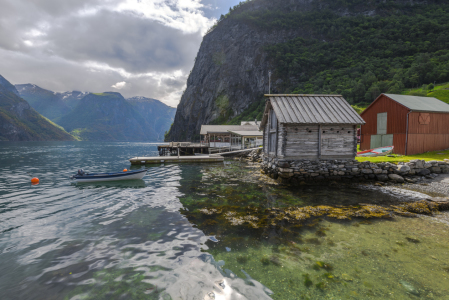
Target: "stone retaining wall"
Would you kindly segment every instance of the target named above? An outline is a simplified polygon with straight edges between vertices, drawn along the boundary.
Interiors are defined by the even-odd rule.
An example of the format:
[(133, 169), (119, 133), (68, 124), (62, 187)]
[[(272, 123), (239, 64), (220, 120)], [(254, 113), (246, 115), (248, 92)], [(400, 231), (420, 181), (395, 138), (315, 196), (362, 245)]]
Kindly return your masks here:
[(408, 182), (415, 182), (418, 176), (435, 177), (434, 174), (449, 173), (449, 160), (441, 161), (433, 161), (427, 162), (423, 160), (416, 160), (406, 163), (392, 164), (394, 163), (381, 163), (359, 162), (355, 160), (323, 160), (319, 161), (307, 160), (289, 160), (266, 157), (263, 157), (261, 164), (262, 172), (274, 179), (277, 179), (283, 183), (295, 184), (305, 181), (334, 180), (343, 180), (364, 181), (368, 180), (383, 181), (391, 181), (399, 183)]

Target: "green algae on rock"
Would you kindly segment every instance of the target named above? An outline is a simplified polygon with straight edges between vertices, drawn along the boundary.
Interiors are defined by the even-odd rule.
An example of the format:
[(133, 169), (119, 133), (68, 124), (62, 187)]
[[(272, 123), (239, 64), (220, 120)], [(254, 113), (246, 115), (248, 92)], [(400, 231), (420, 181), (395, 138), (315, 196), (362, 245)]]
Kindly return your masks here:
[[(392, 219), (395, 215), (415, 217), (419, 214), (425, 214), (432, 215), (438, 212), (439, 204), (423, 200), (418, 202), (408, 203), (398, 206), (396, 205), (387, 207), (375, 205), (367, 205), (340, 207), (324, 206), (324, 205), (300, 207), (274, 208), (268, 208), (263, 211), (259, 209), (251, 207), (246, 207), (244, 212), (234, 210), (230, 211), (226, 211), (226, 207), (214, 208), (203, 208), (198, 211), (205, 215), (218, 215), (223, 214), (226, 221), (233, 226), (240, 226), (246, 224), (255, 229), (265, 227), (286, 225), (286, 223), (290, 224), (301, 225), (316, 226), (320, 220), (319, 217), (326, 217), (339, 220), (350, 220), (353, 218), (376, 219)], [(325, 228), (319, 228), (315, 234), (321, 237), (326, 236)], [(366, 220), (357, 224), (370, 224)]]

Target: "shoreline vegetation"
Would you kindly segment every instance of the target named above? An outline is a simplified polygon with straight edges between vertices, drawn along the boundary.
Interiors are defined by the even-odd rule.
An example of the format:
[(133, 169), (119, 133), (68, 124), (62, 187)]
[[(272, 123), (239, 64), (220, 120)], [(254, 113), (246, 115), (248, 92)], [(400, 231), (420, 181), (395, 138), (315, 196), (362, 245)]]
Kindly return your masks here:
[(428, 152), (420, 154), (412, 155), (392, 155), (388, 156), (368, 157), (356, 157), (356, 161), (363, 162), (367, 161), (375, 163), (390, 162), (390, 163), (409, 162), (416, 159), (428, 161), (443, 161), (449, 157), (449, 149), (444, 150)]

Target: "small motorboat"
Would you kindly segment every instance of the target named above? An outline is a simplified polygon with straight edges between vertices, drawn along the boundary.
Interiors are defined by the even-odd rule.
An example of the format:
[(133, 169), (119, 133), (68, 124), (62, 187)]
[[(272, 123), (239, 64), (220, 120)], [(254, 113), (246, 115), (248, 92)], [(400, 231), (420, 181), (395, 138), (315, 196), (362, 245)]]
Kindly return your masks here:
[(357, 157), (370, 157), (383, 156), (391, 154), (394, 148), (394, 146), (385, 146), (387, 147), (382, 147), (368, 150), (359, 152), (357, 153)]
[(92, 173), (94, 174), (85, 173), (81, 168), (76, 176), (75, 175), (70, 178), (78, 183), (85, 182), (101, 182), (110, 181), (133, 180), (140, 180), (146, 175), (147, 169), (142, 169), (134, 171), (126, 171), (114, 173)]

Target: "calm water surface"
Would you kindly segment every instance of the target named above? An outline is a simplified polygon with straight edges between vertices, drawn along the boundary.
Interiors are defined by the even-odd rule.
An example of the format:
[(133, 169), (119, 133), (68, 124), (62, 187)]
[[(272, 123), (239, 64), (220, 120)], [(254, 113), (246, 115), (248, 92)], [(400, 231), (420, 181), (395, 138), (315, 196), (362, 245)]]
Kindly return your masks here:
[[(379, 220), (312, 218), (299, 225), (287, 221), (269, 225), (263, 217), (273, 210), (314, 205), (357, 205), (362, 202), (384, 205), (398, 200), (394, 196), (374, 190), (345, 186), (286, 188), (258, 179), (257, 170), (239, 162), (203, 165), (163, 165), (151, 167), (144, 180), (120, 183), (72, 184), (68, 178), (80, 168), (90, 172), (108, 172), (130, 168), (128, 159), (135, 156), (157, 155), (155, 144), (131, 143), (46, 142), (42, 143), (0, 143), (0, 299), (420, 299), (449, 299), (449, 225), (432, 217)], [(31, 176), (40, 178), (41, 184), (34, 186), (30, 185)]]

